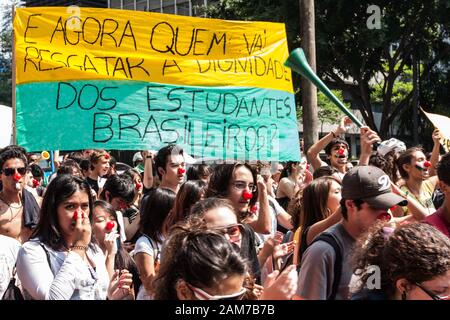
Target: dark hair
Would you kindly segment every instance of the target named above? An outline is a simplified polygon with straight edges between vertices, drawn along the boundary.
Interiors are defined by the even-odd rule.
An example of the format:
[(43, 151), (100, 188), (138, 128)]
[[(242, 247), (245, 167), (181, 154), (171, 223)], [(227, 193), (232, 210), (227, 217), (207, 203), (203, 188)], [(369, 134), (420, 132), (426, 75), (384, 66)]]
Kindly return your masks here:
[(22, 147), (15, 145), (10, 145), (0, 150), (0, 170), (2, 170), (4, 165), (7, 160), (17, 158), (23, 161), (25, 166), (27, 166), (27, 163), (26, 150)]
[(346, 140), (345, 140), (341, 138), (333, 138), (326, 146), (324, 149), (326, 155), (331, 155), (332, 148), (336, 145), (339, 144), (343, 144), (346, 146), (347, 150), (350, 150), (349, 145)]
[(450, 186), (450, 152), (449, 152), (444, 155), (443, 155), (441, 159), (437, 165), (437, 173), (439, 180), (443, 182), (447, 185)]
[(407, 179), (409, 178), (408, 174), (403, 167), (404, 164), (410, 164), (414, 153), (418, 151), (423, 152), (425, 151), (420, 147), (413, 147), (406, 150), (400, 154), (396, 162), (400, 174), (403, 179)]
[(182, 184), (176, 196), (175, 201), (173, 208), (170, 212), (165, 221), (163, 229), (166, 234), (172, 225), (176, 224), (177, 222), (185, 220), (189, 214), (192, 206), (196, 203), (201, 199), (202, 194), (204, 195), (206, 188), (206, 183), (201, 180), (190, 180)]
[(82, 160), (81, 160), (80, 164), (80, 168), (85, 171), (88, 171), (90, 168), (90, 160), (88, 159), (84, 159)]
[(346, 220), (348, 219), (348, 212), (345, 203), (346, 200), (352, 200), (354, 203), (357, 209), (359, 210), (361, 209), (361, 205), (365, 202), (363, 200), (359, 199), (349, 199), (341, 198), (340, 205), (341, 209), (341, 213), (345, 221)]
[(137, 170), (133, 168), (130, 168), (125, 171), (124, 171), (122, 175), (126, 175), (130, 177), (133, 181), (136, 175), (140, 177), (142, 180), (142, 178), (141, 174)]
[(200, 288), (207, 288), (219, 285), (225, 279), (233, 275), (247, 275), (247, 264), (238, 251), (220, 232), (213, 230), (208, 230), (202, 220), (194, 217), (190, 217), (189, 221), (175, 225), (162, 250), (161, 257), (162, 257), (159, 272), (154, 281), (155, 287), (155, 300), (178, 300), (176, 287), (178, 280), (183, 280), (193, 286)]
[(183, 155), (183, 151), (184, 152), (182, 148), (174, 144), (170, 144), (170, 145), (164, 147), (159, 150), (155, 158), (155, 169), (158, 175), (159, 179), (162, 179), (162, 175), (159, 171), (158, 168), (162, 168), (166, 171), (166, 167), (169, 156), (174, 155)]
[(334, 174), (339, 172), (338, 170), (330, 166), (326, 165), (327, 166), (322, 166), (316, 169), (313, 173), (313, 179), (316, 179), (325, 176), (331, 176)]
[(157, 188), (152, 191), (147, 195), (148, 199), (144, 203), (141, 209), (140, 232), (146, 235), (156, 241), (160, 241), (163, 234), (164, 236), (163, 226), (164, 222), (170, 211), (173, 207), (175, 199), (175, 194), (171, 189)]
[[(238, 168), (244, 166), (251, 172), (255, 186), (257, 182), (257, 176), (255, 171), (249, 164), (245, 163), (236, 163), (234, 164), (221, 164), (214, 168), (213, 172), (210, 179), (206, 193), (206, 197), (214, 197), (227, 198), (230, 184), (231, 180), (232, 180), (234, 171)], [(256, 189), (250, 202), (250, 207), (256, 203), (258, 196), (258, 190)], [(243, 216), (242, 218), (238, 220), (242, 220)]]
[(186, 175), (186, 179), (189, 180), (199, 180), (203, 178), (205, 176), (210, 176), (211, 174), (211, 170), (209, 166), (205, 164), (201, 164), (197, 165), (193, 165), (188, 168)]
[(77, 151), (69, 153), (66, 159), (70, 159), (74, 161), (79, 165), (83, 159), (83, 153), (80, 151)]
[[(137, 295), (140, 285), (141, 285), (141, 281), (139, 277), (139, 273), (136, 265), (134, 261), (131, 257), (129, 253), (121, 246), (120, 246), (115, 256), (114, 265), (114, 269), (118, 269), (121, 270), (126, 269), (132, 273), (133, 278), (133, 282), (135, 293)], [(93, 205), (93, 211), (97, 206), (109, 213), (117, 221), (117, 214), (112, 205), (104, 200), (96, 200)], [(117, 233), (120, 234), (121, 230), (121, 225), (117, 222)]]
[(371, 165), (379, 168), (383, 170), (389, 177), (392, 182), (396, 183), (398, 179), (397, 174), (396, 157), (396, 153), (394, 149), (383, 156), (377, 153), (372, 154), (370, 157), (369, 161), (369, 165)]
[(58, 175), (63, 174), (69, 174), (73, 175), (74, 174), (74, 170), (78, 170), (80, 173), (81, 175), (81, 169), (77, 162), (71, 159), (67, 159), (67, 160), (63, 162), (61, 166), (58, 168), (57, 173)]
[(450, 268), (450, 239), (432, 226), (424, 223), (411, 223), (397, 227), (395, 230), (387, 229), (381, 221), (372, 228), (362, 237), (358, 240), (353, 253), (353, 269), (355, 274), (361, 276), (360, 291), (364, 287), (372, 273), (369, 268), (375, 265), (380, 268), (381, 290), (390, 297), (395, 293), (396, 283), (398, 279), (404, 278), (411, 283), (419, 283), (430, 280), (447, 272)]
[(300, 201), (301, 203), (299, 212), (293, 212), (292, 218), (292, 222), (295, 228), (301, 226), (303, 231), (304, 230), (317, 222), (321, 221), (328, 217), (332, 212), (330, 213), (327, 207), (327, 204), (331, 187), (333, 181), (341, 185), (341, 182), (337, 178), (330, 176), (325, 176), (314, 180), (301, 191), (301, 197), (299, 194), (291, 201)]
[(55, 177), (48, 186), (44, 196), (40, 212), (40, 218), (31, 238), (38, 237), (40, 241), (55, 250), (67, 249), (67, 244), (61, 232), (57, 212), (58, 206), (72, 196), (77, 190), (86, 192), (89, 202), (89, 219), (92, 225), (92, 215), (93, 201), (91, 193), (91, 189), (89, 185), (86, 181), (71, 175), (63, 174)]
[(33, 163), (29, 166), (30, 168), (30, 170), (34, 178), (40, 178), (44, 176), (44, 172), (40, 166), (34, 163)]
[(285, 164), (280, 176), (280, 181), (283, 178), (287, 177), (291, 174), (293, 166), (298, 164), (301, 162), (295, 161), (289, 161)]
[(107, 200), (106, 197), (106, 192), (109, 192), (109, 202), (113, 198), (118, 197), (123, 199), (127, 204), (131, 204), (134, 200), (135, 196), (135, 186), (133, 182), (130, 177), (131, 176), (125, 175), (121, 175), (116, 174), (109, 176), (104, 185), (101, 193), (99, 197), (103, 200)]

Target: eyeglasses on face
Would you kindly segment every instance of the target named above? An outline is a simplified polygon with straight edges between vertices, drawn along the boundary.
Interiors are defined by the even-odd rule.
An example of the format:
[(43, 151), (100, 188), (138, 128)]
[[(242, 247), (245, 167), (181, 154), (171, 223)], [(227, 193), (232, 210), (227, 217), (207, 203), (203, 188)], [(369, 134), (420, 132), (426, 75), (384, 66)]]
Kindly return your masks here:
[(227, 234), (233, 242), (234, 241), (240, 240), (243, 231), (243, 227), (244, 228), (242, 224), (234, 224), (223, 227), (217, 228), (214, 229), (216, 230), (223, 233), (224, 235)]
[(246, 189), (247, 187), (251, 192), (255, 192), (257, 190), (257, 186), (255, 184), (251, 183), (247, 185), (245, 182), (241, 181), (235, 181), (237, 182), (233, 182), (232, 185), (236, 190), (242, 191)]
[(247, 291), (247, 289), (246, 288), (242, 288), (239, 292), (233, 294), (227, 295), (211, 295), (199, 288), (193, 286), (188, 283), (186, 283), (189, 288), (191, 289), (195, 296), (198, 300), (242, 300), (242, 299)]
[(418, 287), (430, 297), (434, 300), (450, 300), (450, 295), (444, 296), (440, 296), (432, 292), (431, 290), (427, 289), (418, 283), (416, 281), (415, 285)]
[(13, 175), (16, 171), (16, 169), (18, 173), (22, 175), (25, 175), (26, 173), (26, 167), (21, 167), (17, 168), (6, 168), (1, 171), (6, 175), (4, 176), (9, 176)]

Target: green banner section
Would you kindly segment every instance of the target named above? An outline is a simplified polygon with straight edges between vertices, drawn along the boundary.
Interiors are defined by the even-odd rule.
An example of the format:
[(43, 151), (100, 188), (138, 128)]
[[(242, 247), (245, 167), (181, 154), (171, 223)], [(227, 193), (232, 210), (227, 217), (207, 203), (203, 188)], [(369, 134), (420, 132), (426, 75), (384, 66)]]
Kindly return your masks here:
[(73, 150), (95, 148), (131, 150), (157, 149), (170, 143), (181, 145), (189, 154), (199, 157), (236, 160), (260, 160), (277, 161), (300, 160), (300, 153), (294, 95), (284, 91), (257, 88), (237, 87), (215, 87), (181, 86), (144, 82), (108, 80), (90, 80), (92, 81), (44, 82), (24, 84), (16, 86), (17, 133), (18, 143), (30, 151), (49, 150)]

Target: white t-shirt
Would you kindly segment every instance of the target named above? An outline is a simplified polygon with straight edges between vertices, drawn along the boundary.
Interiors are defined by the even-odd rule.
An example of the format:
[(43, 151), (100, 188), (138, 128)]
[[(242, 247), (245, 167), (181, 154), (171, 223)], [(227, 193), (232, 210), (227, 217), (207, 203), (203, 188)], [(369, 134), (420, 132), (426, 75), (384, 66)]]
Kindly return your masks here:
[[(2, 298), (8, 286), (13, 274), (13, 270), (16, 263), (18, 253), (21, 246), (20, 242), (8, 236), (0, 235), (0, 299)], [(16, 277), (16, 285), (18, 284), (17, 275)]]
[[(136, 240), (135, 248), (132, 252), (133, 259), (137, 253), (144, 253), (152, 256), (155, 261), (160, 261), (161, 248), (162, 240), (157, 242), (153, 240), (152, 241), (146, 236), (141, 236)], [(136, 300), (153, 300), (153, 296), (147, 293), (143, 284), (141, 284)]]
[(95, 264), (95, 270), (91, 267), (87, 265), (77, 253), (73, 252), (56, 251), (46, 245), (45, 247), (49, 253), (50, 265), (45, 252), (37, 239), (33, 239), (25, 243), (19, 251), (17, 262), (17, 274), (21, 281), (22, 286), (25, 298), (37, 300), (105, 300), (107, 296), (107, 291), (109, 284), (109, 277), (105, 263), (105, 257), (100, 248), (96, 244), (94, 250), (89, 248), (86, 253)]

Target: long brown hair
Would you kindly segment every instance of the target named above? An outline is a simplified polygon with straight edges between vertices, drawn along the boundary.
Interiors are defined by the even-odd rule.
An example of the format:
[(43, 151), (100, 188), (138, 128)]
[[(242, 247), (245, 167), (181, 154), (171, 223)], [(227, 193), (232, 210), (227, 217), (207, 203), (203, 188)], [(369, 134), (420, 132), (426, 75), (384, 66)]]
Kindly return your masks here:
[(290, 201), (288, 211), (292, 216), (292, 223), (295, 228), (302, 227), (303, 230), (317, 222), (327, 218), (330, 214), (327, 204), (330, 190), (333, 181), (341, 185), (341, 181), (339, 179), (332, 176), (324, 176), (314, 180), (304, 188), (297, 193), (294, 199)]

